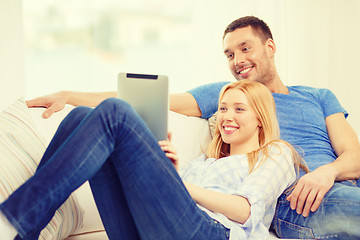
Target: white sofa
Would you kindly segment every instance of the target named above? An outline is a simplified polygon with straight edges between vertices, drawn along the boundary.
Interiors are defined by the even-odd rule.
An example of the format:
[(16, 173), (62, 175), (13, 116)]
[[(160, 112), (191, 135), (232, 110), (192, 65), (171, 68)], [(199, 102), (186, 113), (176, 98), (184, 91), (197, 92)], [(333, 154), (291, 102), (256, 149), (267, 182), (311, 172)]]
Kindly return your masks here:
[[(169, 131), (173, 132), (173, 137), (172, 141), (178, 151), (180, 161), (180, 168), (188, 161), (195, 158), (201, 154), (206, 148), (211, 139), (208, 122), (203, 119), (188, 117), (172, 112), (169, 113)], [(100, 218), (88, 183), (86, 183), (72, 194), (76, 207), (73, 206), (73, 211), (77, 211), (81, 216), (76, 219), (80, 223), (66, 236), (65, 240), (104, 240), (108, 239)], [(21, 109), (17, 105), (15, 113), (10, 111), (10, 119), (13, 115), (19, 114), (16, 111), (26, 112), (26, 116), (16, 117), (21, 118), (30, 117), (25, 121), (31, 121), (31, 130), (36, 133), (35, 136), (41, 136), (44, 142), (44, 147), (48, 144), (56, 130), (60, 122), (73, 107), (68, 106), (63, 110), (55, 114), (48, 119), (43, 119), (41, 115), (44, 109), (40, 108), (24, 109), (24, 102), (21, 98), (17, 103)], [(270, 239), (276, 239), (275, 235), (270, 233)], [(0, 124), (0, 132), (10, 130), (2, 129)], [(0, 123), (2, 123), (0, 114)], [(73, 219), (69, 219), (68, 221), (73, 221)], [(55, 239), (53, 238), (45, 238), (48, 239)], [(16, 131), (14, 135), (16, 138)], [(0, 141), (0, 148), (2, 143)]]

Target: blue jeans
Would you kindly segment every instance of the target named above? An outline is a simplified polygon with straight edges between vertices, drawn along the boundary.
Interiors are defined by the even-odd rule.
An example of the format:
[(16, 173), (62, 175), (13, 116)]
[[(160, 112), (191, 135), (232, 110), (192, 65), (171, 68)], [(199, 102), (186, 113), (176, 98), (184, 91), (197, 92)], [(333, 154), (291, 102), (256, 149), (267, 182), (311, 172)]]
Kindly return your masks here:
[(330, 190), (325, 196), (318, 210), (314, 213), (310, 212), (310, 215), (306, 218), (301, 215), (297, 214), (295, 210), (291, 210), (290, 203), (286, 200), (287, 194), (280, 195), (272, 226), (278, 236), (284, 238), (317, 239), (339, 239), (343, 240), (348, 239), (360, 239), (360, 189), (359, 181), (357, 182), (343, 181), (345, 182), (336, 182)]
[(165, 155), (143, 121), (128, 104), (118, 99), (108, 99), (94, 109), (82, 107), (76, 108), (64, 119), (43, 157), (36, 173), (4, 202), (0, 206), (2, 212), (17, 230), (19, 234), (16, 239), (37, 239), (41, 230), (45, 227), (61, 204), (68, 198), (70, 194), (85, 182), (89, 180), (94, 197), (107, 233), (110, 239), (180, 239), (213, 240), (228, 239), (229, 230), (211, 218), (204, 212), (198, 208), (186, 189), (171, 162)]

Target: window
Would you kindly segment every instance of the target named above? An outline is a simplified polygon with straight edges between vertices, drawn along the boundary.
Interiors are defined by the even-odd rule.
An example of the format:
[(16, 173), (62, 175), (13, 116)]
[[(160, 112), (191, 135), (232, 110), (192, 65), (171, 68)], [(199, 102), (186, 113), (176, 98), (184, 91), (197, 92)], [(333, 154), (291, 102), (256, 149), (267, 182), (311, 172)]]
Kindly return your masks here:
[(192, 22), (192, 0), (158, 0), (154, 1), (142, 0), (123, 1), (113, 0), (86, 0), (66, 1), (56, 0), (52, 1), (45, 0), (23, 1), (24, 15), (25, 55), (25, 77), (27, 97), (34, 97), (65, 89), (81, 91), (103, 91), (116, 90), (118, 72), (130, 72), (168, 75), (170, 79), (170, 92), (184, 91), (190, 87), (185, 85), (183, 79), (189, 78), (189, 73), (193, 61), (189, 59), (193, 48), (191, 44), (193, 27)]

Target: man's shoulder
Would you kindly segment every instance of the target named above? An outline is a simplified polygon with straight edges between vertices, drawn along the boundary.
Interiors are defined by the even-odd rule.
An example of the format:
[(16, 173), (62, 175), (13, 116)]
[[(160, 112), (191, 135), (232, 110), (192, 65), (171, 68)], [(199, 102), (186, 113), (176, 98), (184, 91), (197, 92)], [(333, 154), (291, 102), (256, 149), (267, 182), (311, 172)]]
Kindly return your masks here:
[(308, 94), (317, 97), (329, 94), (330, 92), (331, 94), (331, 90), (330, 90), (326, 88), (319, 88), (307, 86), (298, 85), (296, 86), (288, 86), (288, 89), (293, 92), (296, 92), (300, 94)]
[(287, 87), (291, 90), (303, 91), (308, 92), (316, 92), (320, 90), (321, 90), (321, 88), (317, 88), (308, 86), (298, 85), (294, 85), (296, 86), (289, 86)]
[(187, 91), (188, 92), (192, 94), (195, 93), (203, 93), (205, 91), (211, 91), (220, 92), (221, 89), (227, 84), (232, 83), (227, 81), (223, 81), (221, 82), (215, 82), (209, 83), (202, 85), (196, 87), (192, 89)]

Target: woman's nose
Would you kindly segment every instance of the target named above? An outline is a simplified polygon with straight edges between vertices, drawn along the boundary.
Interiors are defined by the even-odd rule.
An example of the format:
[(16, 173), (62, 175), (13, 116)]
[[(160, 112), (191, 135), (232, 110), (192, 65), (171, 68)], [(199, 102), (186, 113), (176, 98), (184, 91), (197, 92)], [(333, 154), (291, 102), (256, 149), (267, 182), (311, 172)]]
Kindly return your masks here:
[(227, 111), (224, 115), (223, 119), (224, 117), (224, 120), (230, 121), (233, 120), (233, 113), (231, 111)]

